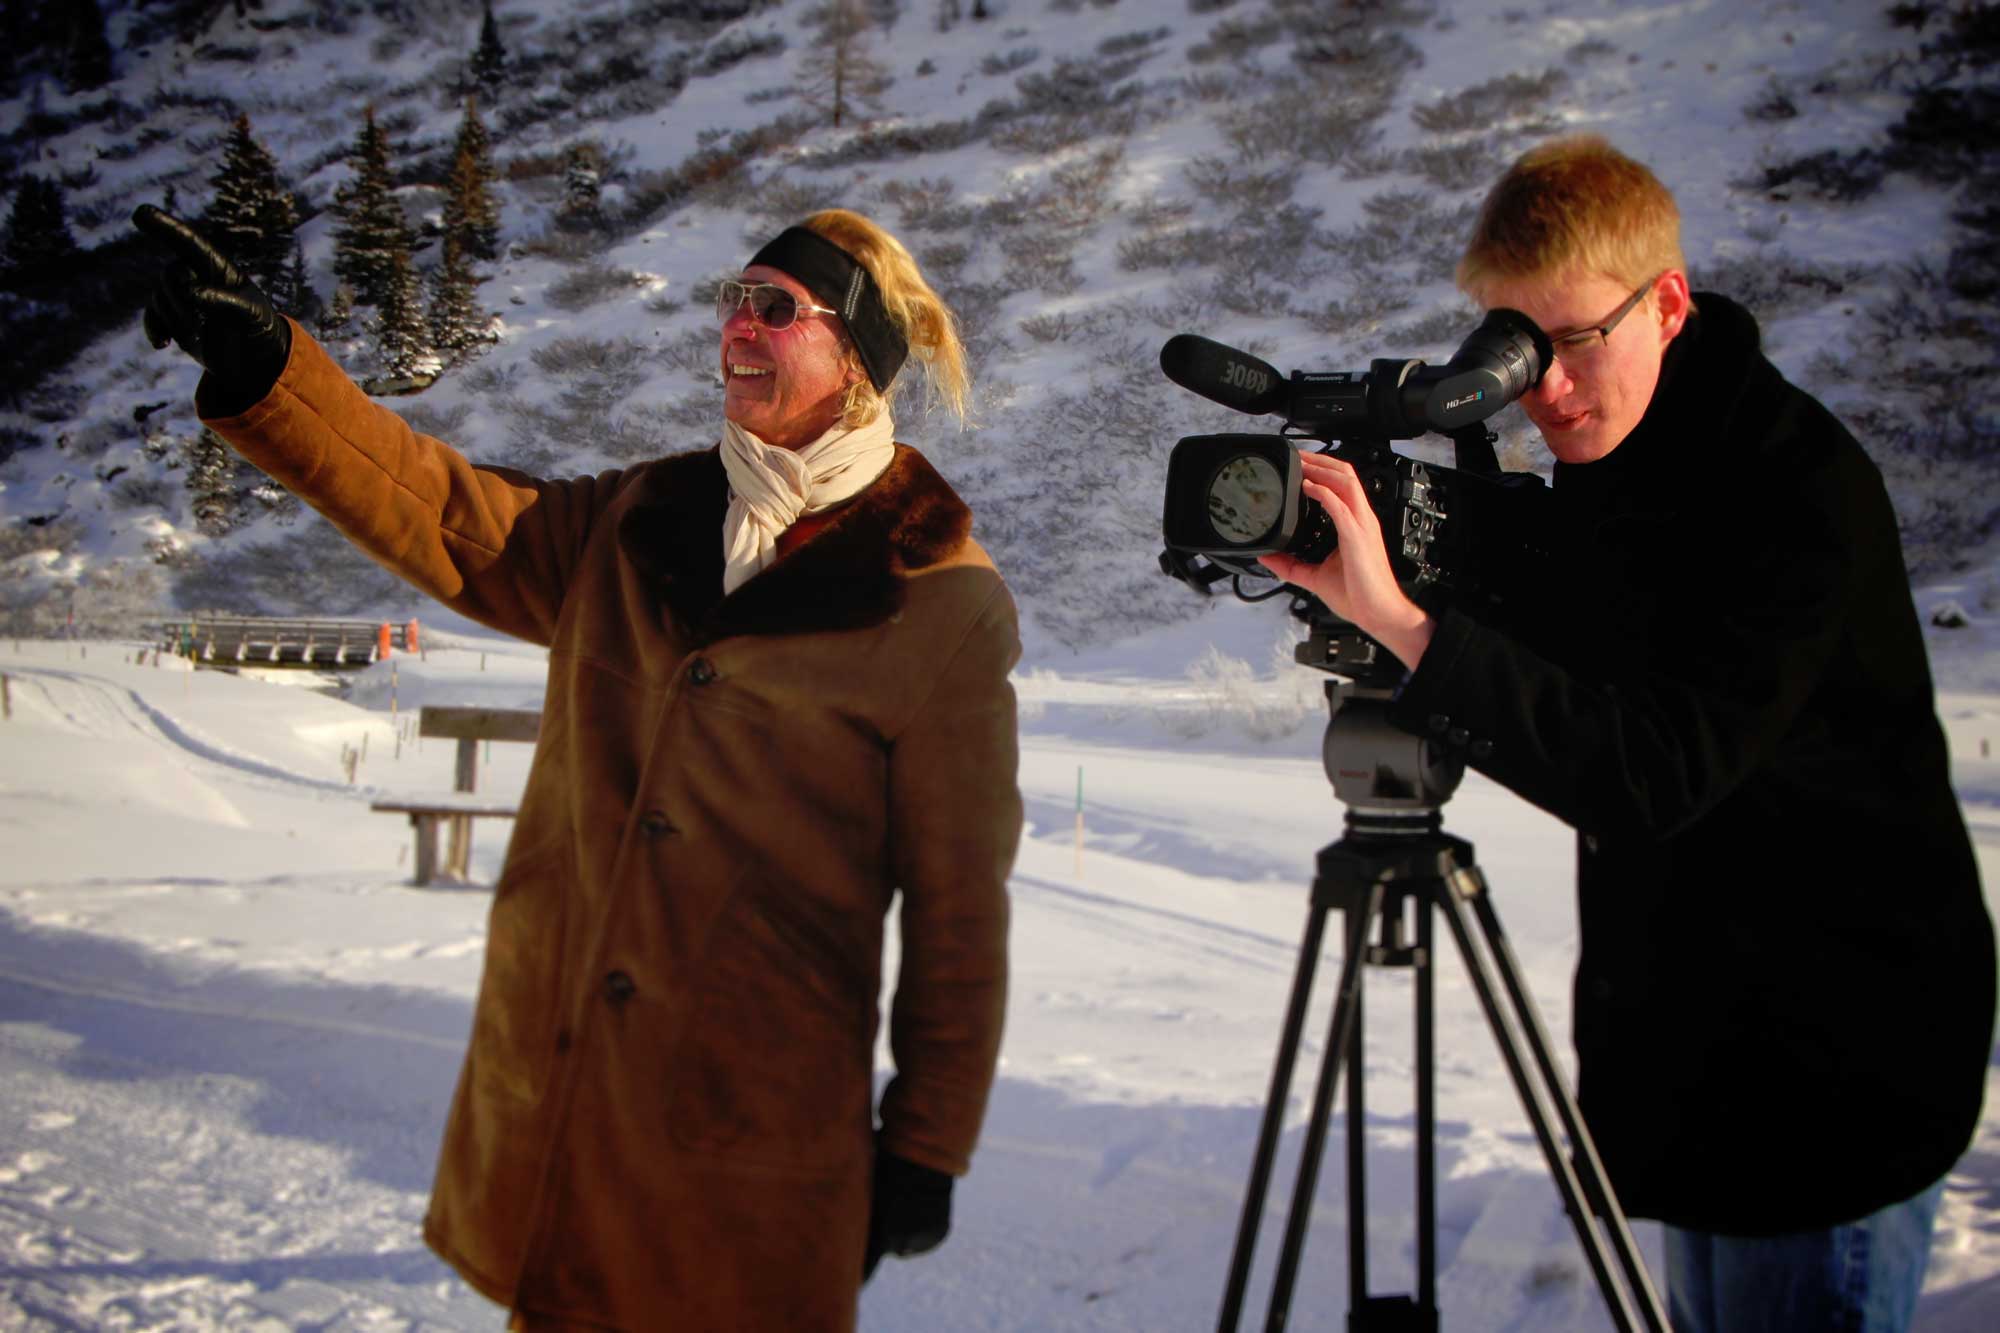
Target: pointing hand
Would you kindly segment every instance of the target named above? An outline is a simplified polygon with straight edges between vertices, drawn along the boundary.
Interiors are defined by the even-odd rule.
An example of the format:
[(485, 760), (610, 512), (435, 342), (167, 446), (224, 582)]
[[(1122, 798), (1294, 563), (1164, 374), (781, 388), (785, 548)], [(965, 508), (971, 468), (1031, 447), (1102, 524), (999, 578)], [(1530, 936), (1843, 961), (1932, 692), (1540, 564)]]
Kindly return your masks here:
[(205, 416), (229, 416), (245, 410), (267, 396), (289, 360), (292, 328), (263, 292), (226, 257), (182, 220), (151, 205), (141, 205), (132, 216), (133, 226), (158, 244), (169, 258), (145, 307), (143, 323), (147, 338), (156, 349), (174, 341), (207, 371), (197, 397)]

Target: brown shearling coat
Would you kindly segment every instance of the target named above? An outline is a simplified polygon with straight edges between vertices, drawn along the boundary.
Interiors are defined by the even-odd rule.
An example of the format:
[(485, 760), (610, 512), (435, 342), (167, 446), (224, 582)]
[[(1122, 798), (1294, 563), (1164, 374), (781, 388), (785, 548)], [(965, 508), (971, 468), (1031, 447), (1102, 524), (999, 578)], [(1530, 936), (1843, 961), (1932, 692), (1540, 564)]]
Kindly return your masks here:
[(805, 543), (725, 599), (720, 584), (725, 478), (715, 449), (564, 482), (474, 464), (370, 401), (296, 325), (288, 368), (264, 401), (209, 425), (383, 564), (460, 613), (551, 649), (541, 735), (495, 896), (471, 1040), (445, 1133), (425, 1238), (476, 1287), (538, 1327), (836, 1330), (853, 1327), (869, 1203), (872, 1075), (885, 914), (899, 889), (903, 956), (890, 1023), (896, 1069), (879, 1106), (883, 1148), (954, 1175), (967, 1169), (996, 1065), (1005, 996), (1006, 883), (1021, 827), (1011, 666), (1019, 655), (1015, 609), (998, 573), (969, 535), (970, 511), (917, 453), (901, 446), (889, 470)]

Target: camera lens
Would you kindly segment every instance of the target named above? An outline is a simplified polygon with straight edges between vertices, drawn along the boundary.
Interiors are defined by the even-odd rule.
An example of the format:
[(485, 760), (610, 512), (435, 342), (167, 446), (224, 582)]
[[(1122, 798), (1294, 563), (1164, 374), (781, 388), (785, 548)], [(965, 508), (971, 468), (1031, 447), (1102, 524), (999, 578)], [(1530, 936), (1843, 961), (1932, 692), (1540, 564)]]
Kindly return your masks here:
[(1275, 466), (1263, 457), (1246, 453), (1230, 459), (1217, 470), (1207, 489), (1207, 512), (1217, 536), (1230, 544), (1247, 545), (1265, 536), (1279, 520), (1284, 508), (1284, 479)]

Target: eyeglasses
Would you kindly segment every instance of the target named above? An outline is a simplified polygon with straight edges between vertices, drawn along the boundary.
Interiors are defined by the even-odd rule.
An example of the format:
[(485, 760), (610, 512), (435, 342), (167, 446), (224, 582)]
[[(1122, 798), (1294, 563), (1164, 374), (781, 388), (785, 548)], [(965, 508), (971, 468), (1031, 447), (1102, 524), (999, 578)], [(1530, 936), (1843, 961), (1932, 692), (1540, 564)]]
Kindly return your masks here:
[(1632, 293), (1611, 315), (1603, 325), (1582, 328), (1550, 339), (1556, 357), (1568, 361), (1586, 359), (1607, 344), (1609, 336), (1618, 325), (1645, 297), (1665, 272), (1654, 276)]
[(735, 280), (723, 280), (718, 287), (716, 299), (717, 318), (721, 322), (727, 321), (748, 301), (752, 317), (765, 328), (776, 331), (792, 327), (801, 310), (812, 313), (837, 314), (834, 310), (809, 303), (802, 305), (790, 291), (771, 283), (746, 283)]

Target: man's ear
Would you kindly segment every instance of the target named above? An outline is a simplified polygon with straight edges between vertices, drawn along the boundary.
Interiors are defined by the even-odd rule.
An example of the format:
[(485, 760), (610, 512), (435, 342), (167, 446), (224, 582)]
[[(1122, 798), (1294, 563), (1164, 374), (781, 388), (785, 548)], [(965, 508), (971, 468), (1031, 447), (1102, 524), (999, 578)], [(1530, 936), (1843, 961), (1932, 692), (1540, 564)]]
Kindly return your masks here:
[(1655, 282), (1653, 296), (1663, 344), (1673, 339), (1682, 330), (1692, 309), (1692, 301), (1687, 276), (1679, 269), (1670, 269)]

